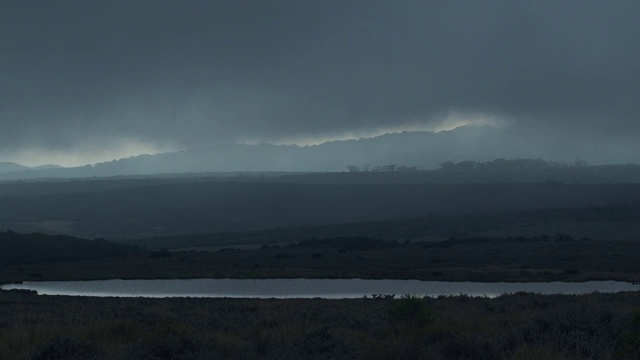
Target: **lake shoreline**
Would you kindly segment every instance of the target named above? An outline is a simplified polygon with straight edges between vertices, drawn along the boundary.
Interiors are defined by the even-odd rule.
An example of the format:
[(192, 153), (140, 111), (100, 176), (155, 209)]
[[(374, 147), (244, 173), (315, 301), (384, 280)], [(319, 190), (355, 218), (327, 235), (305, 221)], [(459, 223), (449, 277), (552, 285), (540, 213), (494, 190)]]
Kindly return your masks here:
[(126, 280), (118, 279), (83, 281), (29, 281), (20, 283), (1, 285), (0, 290), (22, 290), (35, 291), (41, 295), (104, 297), (137, 297), (160, 298), (185, 297), (216, 298), (277, 298), (281, 299), (316, 298), (335, 299), (358, 298), (377, 295), (393, 297), (408, 294), (423, 297), (433, 297), (458, 295), (494, 298), (505, 294), (526, 293), (545, 295), (565, 294), (612, 293), (640, 290), (640, 285), (627, 282), (605, 281), (563, 282), (456, 282), (384, 279), (380, 280), (364, 279), (214, 279), (200, 278), (202, 279), (144, 280)]

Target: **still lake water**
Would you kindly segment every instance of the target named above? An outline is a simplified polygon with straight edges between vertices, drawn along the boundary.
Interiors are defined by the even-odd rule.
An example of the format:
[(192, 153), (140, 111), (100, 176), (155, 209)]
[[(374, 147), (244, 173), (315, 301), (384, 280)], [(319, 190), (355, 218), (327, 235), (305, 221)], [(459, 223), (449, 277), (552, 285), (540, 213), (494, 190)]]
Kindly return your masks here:
[(483, 296), (491, 297), (518, 292), (529, 292), (543, 294), (580, 294), (596, 292), (608, 293), (640, 290), (640, 285), (625, 282), (609, 281), (515, 283), (489, 282), (454, 282), (407, 280), (324, 279), (182, 279), (178, 280), (118, 280), (26, 282), (18, 284), (9, 284), (0, 286), (4, 290), (18, 289), (33, 290), (42, 295), (92, 296), (97, 297), (197, 297), (218, 298), (222, 297), (237, 298), (327, 298), (331, 299), (358, 298), (375, 294), (410, 294), (424, 296), (456, 295)]

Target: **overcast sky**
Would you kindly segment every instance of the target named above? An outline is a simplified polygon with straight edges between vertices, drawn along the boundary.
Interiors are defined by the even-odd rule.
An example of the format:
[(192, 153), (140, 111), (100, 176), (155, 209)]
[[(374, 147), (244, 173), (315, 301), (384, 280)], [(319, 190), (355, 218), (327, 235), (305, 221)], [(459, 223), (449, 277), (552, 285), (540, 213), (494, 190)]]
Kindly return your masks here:
[(7, 0), (0, 3), (0, 160), (36, 164), (55, 162), (70, 165), (149, 152), (233, 142), (309, 142), (407, 129), (439, 129), (462, 123), (493, 123), (539, 137), (551, 134), (607, 143), (635, 142), (640, 135), (640, 1), (440, 1), (310, 0), (288, 1), (264, 0), (165, 0), (53, 1)]

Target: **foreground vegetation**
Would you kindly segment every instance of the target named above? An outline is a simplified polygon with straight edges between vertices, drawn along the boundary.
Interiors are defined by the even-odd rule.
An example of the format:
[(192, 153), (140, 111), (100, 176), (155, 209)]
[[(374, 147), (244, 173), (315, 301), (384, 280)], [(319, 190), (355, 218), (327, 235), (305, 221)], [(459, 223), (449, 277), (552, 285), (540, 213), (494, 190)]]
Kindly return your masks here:
[[(295, 300), (221, 299), (136, 299), (40, 296), (28, 291), (0, 291), (0, 360), (109, 359), (496, 359), (640, 359), (640, 293), (541, 296), (521, 293), (492, 299), (461, 296), (421, 299), (413, 297), (384, 297), (345, 300), (299, 299)], [(43, 280), (229, 277), (240, 278), (306, 277), (311, 278), (406, 278), (451, 281), (577, 281), (603, 279), (640, 281), (640, 241), (591, 240), (560, 234), (548, 236), (465, 236), (416, 241), (402, 240), (391, 241), (361, 236), (319, 238), (243, 250), (226, 248), (215, 251), (150, 251), (105, 241), (0, 232), (0, 283)], [(589, 222), (604, 218), (623, 222), (635, 216), (638, 206), (586, 209), (577, 220)], [(410, 227), (395, 226), (393, 232), (416, 231), (423, 223)], [(453, 219), (441, 228), (455, 226)]]
[(640, 293), (598, 294), (575, 296), (542, 296), (527, 294), (515, 294), (494, 299), (458, 297), (430, 299), (404, 298), (400, 299), (304, 300), (202, 299), (136, 299), (39, 296), (22, 291), (0, 291), (0, 360), (32, 359), (350, 359), (637, 359), (640, 355)]

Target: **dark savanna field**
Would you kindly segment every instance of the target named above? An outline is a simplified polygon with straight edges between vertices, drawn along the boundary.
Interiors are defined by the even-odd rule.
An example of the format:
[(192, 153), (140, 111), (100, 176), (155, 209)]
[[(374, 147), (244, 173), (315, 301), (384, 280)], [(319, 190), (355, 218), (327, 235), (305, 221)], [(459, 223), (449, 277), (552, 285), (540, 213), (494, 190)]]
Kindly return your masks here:
[[(118, 251), (115, 255), (107, 253), (96, 259), (93, 249), (82, 258), (80, 253), (74, 261), (62, 261), (54, 255), (39, 262), (25, 261), (16, 267), (16, 260), (5, 260), (0, 269), (0, 278), (5, 282), (48, 280), (118, 279), (229, 278), (336, 278), (409, 279), (455, 281), (570, 281), (603, 280), (640, 281), (640, 264), (636, 260), (640, 250), (640, 242), (599, 241), (587, 239), (578, 240), (566, 235), (541, 237), (486, 238), (482, 237), (458, 238), (425, 242), (393, 242), (363, 238), (332, 238), (286, 245), (265, 246), (261, 248), (239, 250), (228, 248), (212, 251), (150, 251), (112, 244)], [(9, 248), (7, 258), (16, 259), (15, 251)]]
[[(613, 174), (606, 183), (600, 167), (567, 168), (522, 171), (536, 175), (528, 182), (515, 182), (502, 179), (504, 170), (482, 170), (456, 171), (343, 173), (302, 175), (215, 177), (156, 179), (69, 180), (48, 182), (0, 183), (0, 229), (28, 232), (41, 231), (90, 238), (105, 238), (114, 240), (276, 229), (306, 225), (312, 226), (377, 222), (437, 218), (426, 226), (439, 225), (443, 216), (469, 216), (442, 220), (452, 225), (444, 231), (434, 230), (439, 235), (458, 235), (457, 226), (464, 232), (470, 223), (476, 223), (468, 232), (479, 231), (477, 224), (488, 223), (484, 230), (518, 224), (518, 218), (535, 222), (554, 220), (573, 221), (583, 219), (593, 209), (604, 208), (609, 216), (597, 218), (597, 225), (610, 221), (634, 220), (629, 212), (637, 213), (640, 202), (640, 182), (629, 182), (626, 176)], [(568, 223), (530, 235), (551, 235), (572, 225)], [(637, 166), (622, 166), (622, 174), (638, 172)], [(353, 236), (381, 236), (366, 230), (371, 225), (365, 225), (366, 234), (352, 233)], [(570, 178), (571, 182), (555, 181), (564, 177)], [(609, 232), (592, 229), (602, 236)], [(342, 233), (331, 233), (322, 236), (338, 236)], [(425, 235), (425, 230), (421, 230), (415, 235)], [(620, 206), (631, 208), (617, 211)], [(589, 174), (600, 180), (592, 181)], [(579, 180), (585, 172), (584, 181)], [(492, 219), (490, 214), (499, 214)]]
[(0, 299), (0, 359), (312, 359), (637, 359), (640, 354), (640, 298), (637, 293), (597, 294), (578, 296), (544, 296), (528, 294), (507, 295), (494, 299), (472, 298), (461, 296), (433, 299), (404, 298), (400, 299), (305, 300), (197, 299), (132, 299), (40, 296), (20, 291), (1, 291)]
[[(324, 179), (343, 179), (354, 174), (284, 175), (270, 177), (141, 179), (9, 183), (0, 185), (3, 196), (3, 222), (6, 228), (16, 225), (28, 232), (0, 232), (0, 283), (47, 280), (227, 278), (355, 278), (454, 281), (576, 281), (597, 280), (640, 281), (640, 189), (636, 183), (574, 183), (544, 182), (518, 183), (432, 183), (420, 180), (427, 175), (418, 172), (412, 177), (403, 174), (405, 182), (377, 184), (380, 173), (356, 174), (359, 179), (338, 183)], [(0, 291), (0, 359), (371, 359), (637, 359), (640, 354), (640, 295), (635, 292), (614, 294), (558, 295), (514, 294), (491, 299), (460, 296), (422, 299), (395, 293), (395, 298), (338, 300), (178, 299), (142, 299), (41, 296), (25, 291)], [(87, 240), (69, 235), (93, 232), (108, 239)]]

